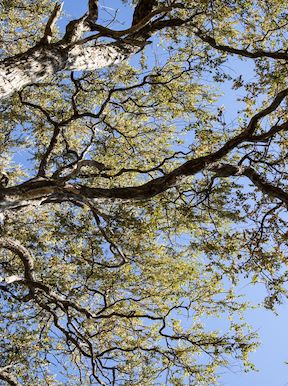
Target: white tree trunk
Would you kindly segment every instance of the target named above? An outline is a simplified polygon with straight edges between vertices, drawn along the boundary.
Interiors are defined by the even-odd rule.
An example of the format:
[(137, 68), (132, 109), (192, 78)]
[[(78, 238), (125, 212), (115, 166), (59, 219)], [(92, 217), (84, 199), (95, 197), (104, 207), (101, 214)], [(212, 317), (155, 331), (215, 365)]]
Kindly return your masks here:
[(76, 46), (69, 51), (67, 61), (65, 65), (65, 70), (76, 70), (81, 71), (89, 70), (89, 71), (109, 66), (115, 64), (119, 63), (128, 58), (132, 54), (135, 49), (128, 48), (110, 44), (111, 45), (100, 45), (93, 47), (88, 47)]
[(50, 75), (62, 70), (93, 70), (109, 66), (121, 62), (130, 56), (138, 47), (128, 46), (122, 46), (112, 43), (105, 45), (100, 45), (92, 47), (85, 47), (80, 45), (76, 45), (71, 49), (64, 48), (59, 45), (45, 45), (37, 46), (29, 50), (22, 54), (19, 54), (11, 58), (8, 58), (0, 62), (0, 99), (6, 98), (13, 93), (20, 90), (27, 85), (41, 82)]
[(3, 99), (16, 91), (20, 91), (26, 85), (43, 81), (46, 77), (64, 68), (65, 64), (65, 56), (61, 55), (61, 51), (49, 46), (45, 47), (35, 47), (22, 54), (17, 55), (11, 58), (6, 59), (0, 63), (0, 99)]

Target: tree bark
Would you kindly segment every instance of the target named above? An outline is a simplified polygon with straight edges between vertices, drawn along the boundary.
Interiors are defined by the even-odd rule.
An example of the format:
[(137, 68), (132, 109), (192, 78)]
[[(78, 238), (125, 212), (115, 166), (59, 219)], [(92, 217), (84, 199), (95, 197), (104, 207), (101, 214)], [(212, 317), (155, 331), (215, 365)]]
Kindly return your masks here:
[(0, 99), (4, 99), (15, 92), (30, 84), (42, 82), (48, 77), (62, 70), (78, 71), (93, 70), (119, 63), (126, 59), (139, 48), (132, 45), (117, 43), (112, 43), (86, 47), (81, 45), (74, 45), (73, 47), (65, 48), (58, 43), (53, 45), (45, 45), (40, 44), (25, 52), (4, 60), (0, 62)]
[(3, 368), (0, 368), (0, 380), (6, 381), (8, 385), (15, 386), (20, 386), (20, 384), (14, 376), (15, 375), (10, 374), (6, 369), (11, 367), (12, 366), (7, 366)]

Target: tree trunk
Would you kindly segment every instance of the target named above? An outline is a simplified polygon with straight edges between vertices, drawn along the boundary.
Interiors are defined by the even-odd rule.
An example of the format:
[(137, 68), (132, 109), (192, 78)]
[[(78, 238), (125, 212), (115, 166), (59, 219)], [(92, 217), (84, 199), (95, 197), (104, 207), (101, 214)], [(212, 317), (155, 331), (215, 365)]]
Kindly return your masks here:
[(81, 45), (76, 45), (71, 48), (65, 48), (58, 43), (54, 45), (38, 45), (21, 54), (19, 54), (11, 58), (7, 58), (0, 62), (0, 99), (3, 99), (15, 92), (30, 84), (42, 82), (45, 78), (62, 70), (76, 70), (80, 71), (89, 70), (93, 70), (109, 66), (123, 61), (136, 51), (138, 47), (115, 43), (85, 47)]

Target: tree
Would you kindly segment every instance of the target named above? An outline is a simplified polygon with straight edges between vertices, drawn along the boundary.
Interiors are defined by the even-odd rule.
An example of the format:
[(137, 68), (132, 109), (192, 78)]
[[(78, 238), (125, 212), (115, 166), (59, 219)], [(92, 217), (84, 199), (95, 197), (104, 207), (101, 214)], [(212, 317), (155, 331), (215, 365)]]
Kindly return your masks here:
[[(0, 379), (11, 385), (212, 385), (217, 381), (218, 369), (236, 359), (247, 369), (252, 367), (247, 355), (256, 345), (256, 336), (240, 318), (247, 305), (236, 296), (237, 283), (245, 277), (255, 283), (264, 282), (268, 291), (264, 304), (271, 309), (286, 295), (287, 207), (288, 202), (286, 161), (287, 157), (287, 9), (282, 1), (223, 0), (119, 1), (132, 11), (124, 29), (117, 24), (117, 13), (103, 22), (103, 4), (90, 0), (85, 14), (57, 31), (57, 21), (62, 11), (62, 5), (46, 0), (4, 0), (1, 5), (1, 60), (0, 64), (1, 128), (1, 173), (0, 199), (1, 221), (1, 295), (2, 299)], [(219, 100), (223, 87), (230, 88), (229, 97), (238, 99), (237, 120), (225, 119), (225, 108)], [(227, 331), (217, 331), (211, 326), (218, 316), (227, 319)], [(155, 60), (150, 43), (158, 46)]]

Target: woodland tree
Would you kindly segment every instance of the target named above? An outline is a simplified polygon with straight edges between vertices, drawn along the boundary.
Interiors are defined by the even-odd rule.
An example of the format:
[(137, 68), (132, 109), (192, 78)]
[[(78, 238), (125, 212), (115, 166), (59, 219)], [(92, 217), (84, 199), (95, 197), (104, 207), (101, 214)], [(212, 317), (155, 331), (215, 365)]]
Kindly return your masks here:
[[(219, 369), (237, 361), (247, 370), (252, 367), (247, 354), (257, 345), (255, 335), (240, 317), (247, 305), (235, 295), (239, 279), (265, 283), (267, 289), (266, 306), (271, 309), (286, 296), (287, 266), (287, 159), (288, 127), (287, 104), (287, 8), (284, 1), (222, 0), (115, 1), (108, 22), (104, 1), (89, 1), (86, 13), (64, 25), (62, 5), (46, 0), (1, 0), (0, 122), (1, 128), (0, 234), (1, 260), (0, 379), (10, 385), (216, 385)], [(227, 330), (217, 331), (212, 325), (218, 317), (226, 320)], [(123, 6), (128, 14), (124, 21), (116, 11)], [(231, 105), (237, 113), (232, 120)], [(223, 106), (223, 93), (229, 94)]]

